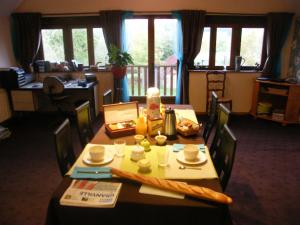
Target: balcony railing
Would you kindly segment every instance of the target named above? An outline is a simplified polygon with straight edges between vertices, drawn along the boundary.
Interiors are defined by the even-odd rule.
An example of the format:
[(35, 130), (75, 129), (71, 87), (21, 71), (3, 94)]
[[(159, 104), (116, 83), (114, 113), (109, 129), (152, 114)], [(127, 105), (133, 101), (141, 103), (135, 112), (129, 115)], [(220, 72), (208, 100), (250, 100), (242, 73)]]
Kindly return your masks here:
[[(163, 65), (159, 66), (155, 65), (155, 75), (154, 82), (155, 82), (154, 86), (160, 89), (160, 96), (176, 96), (177, 72), (177, 65)], [(145, 96), (149, 85), (148, 82), (148, 65), (134, 65), (127, 67), (127, 76), (130, 96)]]

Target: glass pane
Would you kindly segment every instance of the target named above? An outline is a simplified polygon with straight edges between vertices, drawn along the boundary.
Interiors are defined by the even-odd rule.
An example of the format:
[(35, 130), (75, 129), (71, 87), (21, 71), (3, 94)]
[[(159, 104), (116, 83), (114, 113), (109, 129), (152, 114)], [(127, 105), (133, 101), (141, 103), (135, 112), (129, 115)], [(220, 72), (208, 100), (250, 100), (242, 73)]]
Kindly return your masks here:
[(207, 66), (209, 65), (209, 61), (210, 45), (210, 38), (211, 28), (209, 27), (205, 27), (203, 33), (202, 41), (201, 45), (201, 49), (197, 56), (196, 57), (194, 61), (194, 63), (197, 67), (202, 66)]
[(128, 82), (129, 86), (129, 92), (131, 96), (135, 96), (144, 95), (147, 89), (148, 79), (148, 19), (125, 19), (126, 40), (127, 48), (129, 54), (133, 57), (134, 65), (132, 66), (128, 66), (127, 73)]
[(73, 43), (74, 59), (78, 62), (76, 63), (81, 63), (84, 65), (89, 65), (88, 56), (87, 34), (87, 29), (72, 29), (72, 39)]
[(108, 62), (107, 52), (108, 54), (108, 52), (106, 44), (104, 39), (103, 32), (102, 28), (93, 28), (93, 35), (94, 47), (95, 63), (101, 63), (99, 64), (105, 66)]
[(216, 46), (216, 50), (215, 65), (218, 66), (229, 66), (230, 64), (231, 43), (232, 37), (232, 28), (217, 28)]
[(260, 64), (261, 62), (261, 58), (263, 42), (264, 32), (264, 28), (242, 28), (241, 45), (240, 56), (242, 56), (245, 60), (245, 64), (244, 62), (243, 66), (255, 66), (256, 63)]
[(161, 96), (172, 96), (176, 95), (177, 59), (174, 52), (174, 44), (176, 44), (177, 28), (177, 19), (154, 19), (155, 33), (155, 86), (159, 88)]
[(44, 59), (48, 61), (54, 62), (61, 61), (65, 61), (64, 47), (63, 38), (63, 30), (61, 29), (43, 29), (42, 32), (42, 39), (44, 55)]

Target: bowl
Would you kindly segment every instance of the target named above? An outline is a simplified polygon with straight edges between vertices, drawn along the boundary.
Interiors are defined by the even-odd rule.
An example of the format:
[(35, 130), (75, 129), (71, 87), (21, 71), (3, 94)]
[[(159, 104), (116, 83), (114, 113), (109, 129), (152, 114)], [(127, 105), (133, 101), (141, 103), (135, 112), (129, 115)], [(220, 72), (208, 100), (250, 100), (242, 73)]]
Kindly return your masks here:
[(159, 135), (155, 136), (155, 139), (158, 145), (164, 145), (166, 143), (167, 137), (164, 135)]
[(138, 134), (134, 136), (134, 138), (137, 144), (141, 144), (139, 143), (144, 139), (144, 135), (142, 135)]
[(99, 162), (103, 160), (104, 158), (105, 152), (105, 148), (104, 146), (94, 145), (96, 146), (91, 146), (89, 149), (89, 153), (91, 161), (95, 162)]
[(150, 172), (151, 163), (150, 162), (148, 159), (143, 159), (139, 160), (137, 164), (139, 168), (139, 172), (145, 173)]

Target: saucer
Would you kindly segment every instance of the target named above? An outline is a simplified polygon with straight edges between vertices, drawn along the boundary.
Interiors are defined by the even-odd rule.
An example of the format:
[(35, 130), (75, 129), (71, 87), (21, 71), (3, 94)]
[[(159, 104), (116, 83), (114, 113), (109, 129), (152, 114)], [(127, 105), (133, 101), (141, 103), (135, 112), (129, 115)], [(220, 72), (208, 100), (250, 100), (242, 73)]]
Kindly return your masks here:
[(104, 159), (100, 161), (96, 162), (92, 161), (90, 157), (89, 153), (86, 153), (83, 157), (83, 162), (88, 165), (96, 166), (106, 164), (110, 162), (114, 159), (114, 155), (111, 153), (107, 151), (106, 150), (104, 157)]
[(193, 161), (187, 161), (184, 156), (184, 152), (183, 151), (179, 151), (181, 152), (178, 152), (177, 156), (177, 160), (182, 163), (184, 164), (191, 165), (198, 165), (206, 162), (207, 161), (207, 157), (206, 157), (205, 153), (203, 153), (199, 151), (197, 158)]

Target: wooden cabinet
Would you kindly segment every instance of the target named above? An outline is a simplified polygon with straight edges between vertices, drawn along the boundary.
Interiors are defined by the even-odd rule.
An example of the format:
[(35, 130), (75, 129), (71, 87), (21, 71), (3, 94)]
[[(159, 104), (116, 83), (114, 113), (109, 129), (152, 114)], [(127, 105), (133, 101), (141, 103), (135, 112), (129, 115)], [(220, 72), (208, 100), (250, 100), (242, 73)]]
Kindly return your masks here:
[(34, 111), (36, 110), (37, 102), (36, 97), (33, 93), (32, 91), (24, 90), (12, 90), (11, 93), (12, 102), (14, 111)]
[[(280, 122), (284, 125), (291, 123), (300, 123), (299, 119), (300, 115), (300, 84), (291, 84), (283, 82), (261, 81), (256, 80), (254, 83), (251, 113), (254, 117)], [(267, 104), (271, 106), (270, 110), (267, 112), (260, 112), (259, 107), (264, 104), (265, 105)]]

